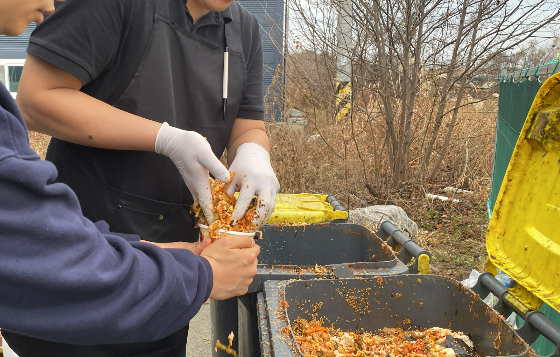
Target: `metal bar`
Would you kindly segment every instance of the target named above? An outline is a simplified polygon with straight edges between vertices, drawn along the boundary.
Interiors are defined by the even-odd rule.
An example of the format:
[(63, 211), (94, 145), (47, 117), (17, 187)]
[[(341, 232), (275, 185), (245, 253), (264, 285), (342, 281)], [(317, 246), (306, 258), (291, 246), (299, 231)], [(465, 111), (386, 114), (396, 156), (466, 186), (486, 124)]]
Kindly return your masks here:
[[(333, 208), (333, 211), (345, 211), (345, 209), (336, 198), (332, 195), (328, 195), (326, 199), (326, 202), (330, 204)], [(344, 223), (348, 222), (348, 218), (344, 219), (340, 219), (334, 220), (331, 222), (336, 223)]]
[(557, 63), (553, 63), (549, 64), (549, 74), (554, 74), (560, 72), (560, 67), (558, 61)]
[(541, 334), (543, 336), (557, 346), (560, 346), (560, 329), (549, 320), (545, 316), (542, 312), (538, 311), (530, 311), (526, 316), (525, 323), (529, 323), (538, 330)]
[(345, 209), (333, 195), (329, 195), (328, 197), (327, 195), (326, 201), (332, 206), (334, 211), (338, 211), (339, 210), (344, 211)]
[(528, 343), (531, 344), (541, 335), (549, 340), (556, 346), (560, 346), (560, 329), (549, 320), (539, 311), (522, 310), (519, 306), (524, 306), (514, 297), (509, 293), (507, 288), (502, 284), (490, 273), (487, 272), (480, 275), (476, 284), (472, 290), (483, 297), (486, 297), (488, 293), (492, 293), (498, 297), (498, 304), (493, 308), (505, 316), (514, 312), (525, 320), (523, 326), (515, 331)]
[(560, 62), (555, 62), (544, 65), (528, 68), (509, 73), (498, 74), (498, 80), (505, 81), (516, 79), (520, 77), (522, 78), (526, 76), (534, 77), (535, 71), (536, 71), (537, 76), (544, 75), (551, 75), (560, 72)]
[[(421, 255), (425, 255), (428, 259), (432, 259), (429, 252), (420, 247), (412, 240), (401, 231), (395, 227), (392, 223), (388, 221), (382, 222), (376, 235), (385, 240), (395, 250), (399, 245), (401, 248), (397, 253), (398, 258), (405, 264), (407, 264), (411, 273), (418, 273), (418, 261)], [(408, 264), (413, 257), (415, 262)]]
[(546, 65), (548, 66), (540, 66), (537, 71), (537, 75), (544, 75), (549, 73), (548, 71), (553, 69), (549, 69), (550, 65)]
[(520, 328), (516, 329), (516, 333), (527, 343), (529, 344), (533, 344), (541, 334), (540, 333), (535, 327), (529, 323), (524, 323)]
[[(497, 280), (495, 278), (491, 273), (484, 273), (479, 276), (476, 286), (472, 290), (476, 293), (480, 295), (484, 298), (488, 295), (489, 292), (493, 293), (498, 299), (498, 303), (493, 307), (497, 311), (504, 316), (509, 316), (511, 312), (515, 312), (519, 315), (524, 316), (524, 312), (520, 310), (514, 305), (518, 304), (512, 304), (505, 298), (509, 294), (506, 287)], [(478, 285), (481, 285), (486, 288), (486, 293), (482, 288)]]

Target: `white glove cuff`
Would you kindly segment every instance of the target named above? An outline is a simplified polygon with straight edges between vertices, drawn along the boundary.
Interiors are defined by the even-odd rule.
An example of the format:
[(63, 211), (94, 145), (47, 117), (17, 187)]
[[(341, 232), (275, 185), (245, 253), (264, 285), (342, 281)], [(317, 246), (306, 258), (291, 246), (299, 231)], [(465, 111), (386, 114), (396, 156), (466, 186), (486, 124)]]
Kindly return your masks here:
[(258, 144), (254, 143), (245, 143), (241, 145), (237, 149), (236, 153), (236, 157), (241, 152), (246, 152), (250, 154), (257, 155), (261, 155), (266, 156), (267, 161), (270, 161), (270, 157), (268, 152), (265, 148)]
[(167, 149), (174, 138), (173, 131), (168, 129), (173, 129), (167, 122), (164, 122), (160, 128), (157, 135), (155, 143), (155, 152), (159, 154), (165, 154), (166, 149)]

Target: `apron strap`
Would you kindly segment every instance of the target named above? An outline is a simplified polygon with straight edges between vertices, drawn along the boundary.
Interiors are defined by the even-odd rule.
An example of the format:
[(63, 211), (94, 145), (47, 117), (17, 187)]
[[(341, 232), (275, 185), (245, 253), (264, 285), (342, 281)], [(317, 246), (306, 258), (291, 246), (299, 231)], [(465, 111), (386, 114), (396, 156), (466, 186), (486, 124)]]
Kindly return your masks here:
[(225, 33), (229, 50), (232, 51), (243, 54), (243, 49), (241, 40), (240, 19), (239, 4), (235, 0), (229, 7), (231, 10), (232, 21), (229, 23), (224, 25), (225, 27)]
[(156, 14), (158, 14), (166, 18), (169, 18), (169, 0), (156, 0)]

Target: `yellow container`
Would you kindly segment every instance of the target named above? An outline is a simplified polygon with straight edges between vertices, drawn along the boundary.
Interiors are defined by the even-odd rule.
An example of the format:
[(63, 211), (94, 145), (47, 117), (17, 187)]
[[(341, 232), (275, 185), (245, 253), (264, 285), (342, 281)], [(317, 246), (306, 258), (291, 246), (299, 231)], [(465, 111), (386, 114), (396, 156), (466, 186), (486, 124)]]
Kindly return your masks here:
[(560, 312), (560, 73), (551, 77), (543, 84), (534, 101), (518, 140), (501, 187), (489, 225), (486, 240), (490, 264), (487, 270), (492, 271), (492, 265), (501, 269), (520, 285), (515, 289), (510, 289), (510, 293), (531, 309), (539, 309), (542, 300)]
[(331, 205), (327, 200), (328, 195), (302, 193), (300, 194), (278, 194), (276, 200), (276, 206), (273, 212), (269, 218), (266, 224), (283, 223), (317, 223), (335, 220), (344, 220), (348, 218), (348, 211), (340, 210), (335, 211)]

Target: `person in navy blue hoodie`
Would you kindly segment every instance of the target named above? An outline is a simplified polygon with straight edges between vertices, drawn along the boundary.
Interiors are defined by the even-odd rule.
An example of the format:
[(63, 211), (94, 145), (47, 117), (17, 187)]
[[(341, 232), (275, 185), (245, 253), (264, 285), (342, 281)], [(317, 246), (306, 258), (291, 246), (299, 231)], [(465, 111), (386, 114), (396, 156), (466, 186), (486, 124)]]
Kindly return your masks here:
[[(52, 163), (42, 160), (30, 147), (25, 123), (14, 101), (4, 85), (0, 84), (0, 327), (9, 344), (21, 335), (52, 341), (54, 352), (57, 342), (84, 345), (101, 345), (146, 342), (162, 340), (185, 326), (207, 298), (222, 299), (245, 294), (256, 272), (259, 248), (250, 237), (225, 237), (208, 246), (206, 242), (155, 244), (141, 241), (138, 235), (111, 233), (105, 221), (94, 223), (83, 217), (78, 200), (70, 188), (62, 183), (56, 183), (57, 171)], [(31, 21), (41, 22), (44, 14), (54, 12), (53, 0), (0, 0), (0, 34), (15, 36), (23, 32)], [(22, 349), (14, 351), (22, 357), (29, 355)]]

